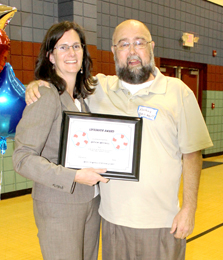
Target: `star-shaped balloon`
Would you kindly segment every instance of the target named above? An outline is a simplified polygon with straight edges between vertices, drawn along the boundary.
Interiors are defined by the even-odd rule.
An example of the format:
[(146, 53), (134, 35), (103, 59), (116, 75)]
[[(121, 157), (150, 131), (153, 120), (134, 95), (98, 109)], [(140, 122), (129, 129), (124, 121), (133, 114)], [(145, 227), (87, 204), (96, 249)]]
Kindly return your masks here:
[(6, 138), (13, 138), (15, 134), (15, 130), (18, 123), (22, 115), (23, 110), (25, 106), (25, 88), (21, 82), (16, 78), (13, 70), (10, 64), (6, 62), (7, 57), (10, 46), (10, 41), (7, 35), (4, 30), (11, 20), (17, 10), (16, 8), (0, 4), (0, 153), (4, 154), (7, 148)]
[(0, 74), (0, 150), (3, 155), (7, 147), (6, 138), (14, 138), (16, 127), (22, 116), (23, 111), (26, 105), (25, 100), (25, 88), (23, 84), (16, 78), (12, 66), (8, 63), (6, 63), (4, 68)]

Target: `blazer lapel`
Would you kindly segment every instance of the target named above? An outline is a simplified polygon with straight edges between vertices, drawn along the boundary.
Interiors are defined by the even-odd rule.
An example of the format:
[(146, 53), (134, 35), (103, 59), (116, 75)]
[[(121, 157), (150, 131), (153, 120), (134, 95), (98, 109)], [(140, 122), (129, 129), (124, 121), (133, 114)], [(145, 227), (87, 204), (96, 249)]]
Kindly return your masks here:
[(79, 111), (72, 99), (67, 91), (64, 91), (63, 94), (60, 95), (60, 98), (62, 106), (62, 110), (65, 111), (72, 111), (79, 112)]
[(84, 113), (90, 112), (89, 108), (83, 98), (79, 98), (81, 99), (78, 99), (81, 105), (81, 112), (86, 112)]
[[(79, 112), (79, 110), (75, 104), (67, 91), (64, 91), (62, 95), (60, 95), (61, 102), (62, 106), (62, 110), (65, 111), (75, 111)], [(89, 108), (83, 98), (79, 98), (81, 99), (78, 99), (81, 105), (81, 112), (89, 113), (90, 112)]]

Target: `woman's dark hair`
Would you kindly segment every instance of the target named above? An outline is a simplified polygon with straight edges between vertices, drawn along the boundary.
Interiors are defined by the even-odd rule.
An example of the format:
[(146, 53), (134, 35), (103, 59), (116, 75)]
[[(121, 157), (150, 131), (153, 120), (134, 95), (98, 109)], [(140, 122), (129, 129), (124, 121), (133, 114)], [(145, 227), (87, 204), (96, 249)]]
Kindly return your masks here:
[(83, 29), (75, 22), (64, 21), (59, 23), (52, 25), (45, 36), (41, 46), (39, 55), (36, 63), (35, 74), (35, 79), (41, 79), (49, 82), (53, 84), (58, 90), (59, 94), (62, 94), (66, 88), (66, 84), (65, 80), (58, 76), (52, 64), (49, 59), (50, 54), (53, 53), (54, 48), (59, 39), (63, 36), (66, 31), (73, 29), (79, 36), (83, 50), (83, 61), (82, 65), (83, 73), (80, 73), (80, 71), (77, 73), (76, 82), (74, 89), (73, 97), (76, 98), (81, 98), (79, 97), (85, 98), (89, 95), (93, 94), (95, 89), (91, 87), (97, 85), (97, 80), (92, 77), (91, 72), (92, 67), (93, 63), (87, 48), (86, 44), (85, 35)]

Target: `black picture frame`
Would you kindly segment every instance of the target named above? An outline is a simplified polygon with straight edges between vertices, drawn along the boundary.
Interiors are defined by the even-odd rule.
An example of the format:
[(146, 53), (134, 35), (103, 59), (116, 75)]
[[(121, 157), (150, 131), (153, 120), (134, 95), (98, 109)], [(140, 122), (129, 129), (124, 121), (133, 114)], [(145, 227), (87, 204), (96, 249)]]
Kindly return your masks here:
[[(69, 111), (63, 111), (63, 118), (61, 130), (60, 145), (59, 150), (58, 163), (65, 167), (76, 169), (89, 168), (84, 165), (80, 167), (71, 167), (66, 165), (67, 156), (72, 156), (67, 154), (68, 146), (70, 138), (75, 138), (68, 135), (71, 123), (75, 125), (79, 124), (83, 121), (83, 125), (89, 122), (88, 127), (91, 126), (89, 124), (93, 122), (98, 125), (110, 124), (115, 126), (123, 124), (123, 126), (130, 127), (135, 130), (133, 134), (132, 132), (131, 139), (132, 140), (131, 145), (132, 149), (130, 153), (131, 160), (128, 167), (132, 170), (125, 171), (121, 170), (109, 170), (101, 175), (107, 178), (114, 179), (122, 180), (139, 181), (140, 163), (141, 140), (142, 136), (142, 118), (136, 117), (131, 117), (115, 115), (99, 114), (89, 113), (85, 113)], [(99, 168), (110, 168), (103, 165)], [(75, 156), (71, 158), (75, 160)], [(92, 130), (91, 128), (88, 130)]]

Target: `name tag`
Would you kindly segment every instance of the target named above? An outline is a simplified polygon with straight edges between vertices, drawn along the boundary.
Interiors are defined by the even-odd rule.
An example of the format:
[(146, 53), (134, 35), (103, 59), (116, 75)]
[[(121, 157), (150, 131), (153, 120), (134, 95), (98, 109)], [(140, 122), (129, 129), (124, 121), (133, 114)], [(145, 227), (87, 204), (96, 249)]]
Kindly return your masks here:
[(152, 108), (151, 107), (139, 106), (138, 109), (138, 116), (144, 118), (146, 118), (150, 120), (155, 120), (158, 112), (158, 109)]

